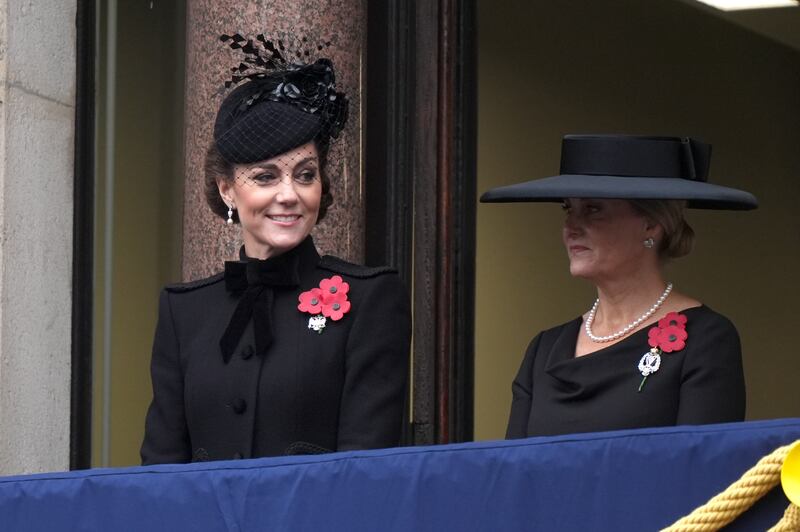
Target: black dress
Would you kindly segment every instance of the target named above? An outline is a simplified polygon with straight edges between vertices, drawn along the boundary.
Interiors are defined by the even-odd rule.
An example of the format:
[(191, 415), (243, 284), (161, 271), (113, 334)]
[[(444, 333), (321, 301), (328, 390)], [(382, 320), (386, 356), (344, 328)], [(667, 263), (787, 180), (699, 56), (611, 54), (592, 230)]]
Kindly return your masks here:
[[(255, 457), (319, 450), (344, 450), (396, 446), (400, 439), (409, 358), (410, 316), (407, 293), (394, 270), (354, 265), (329, 256), (319, 257), (310, 236), (298, 247), (282, 255), (262, 261), (227, 262), (225, 272), (200, 281), (169, 286), (162, 290), (151, 367), (154, 397), (147, 414), (141, 456), (144, 464)], [(329, 319), (320, 333), (309, 327), (310, 314), (298, 310), (298, 295), (337, 275), (349, 284), (350, 311), (337, 321)]]
[(506, 438), (510, 438), (673, 425), (742, 421), (745, 413), (745, 389), (739, 337), (734, 325), (726, 318), (704, 305), (682, 311), (687, 318), (686, 329), (688, 336), (683, 350), (662, 354), (660, 369), (648, 377), (642, 389), (638, 391), (642, 376), (638, 369), (639, 360), (648, 350), (648, 326), (611, 346), (581, 357), (574, 356), (578, 333), (584, 322), (579, 318), (539, 334), (531, 342), (513, 386), (513, 400)]

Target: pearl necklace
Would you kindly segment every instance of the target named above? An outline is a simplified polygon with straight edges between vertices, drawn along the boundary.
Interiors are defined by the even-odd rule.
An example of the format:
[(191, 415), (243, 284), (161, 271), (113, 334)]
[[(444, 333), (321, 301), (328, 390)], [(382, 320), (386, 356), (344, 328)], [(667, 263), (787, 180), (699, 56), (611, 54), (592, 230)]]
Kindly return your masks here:
[(665, 290), (653, 306), (641, 316), (627, 325), (619, 331), (613, 334), (605, 336), (597, 336), (593, 334), (591, 328), (599, 302), (599, 297), (595, 302), (589, 312), (585, 322), (585, 331), (588, 337), (594, 342), (599, 343), (612, 341), (622, 337), (637, 327), (643, 322), (652, 316), (664, 302), (670, 293), (673, 287), (673, 283), (668, 283)]

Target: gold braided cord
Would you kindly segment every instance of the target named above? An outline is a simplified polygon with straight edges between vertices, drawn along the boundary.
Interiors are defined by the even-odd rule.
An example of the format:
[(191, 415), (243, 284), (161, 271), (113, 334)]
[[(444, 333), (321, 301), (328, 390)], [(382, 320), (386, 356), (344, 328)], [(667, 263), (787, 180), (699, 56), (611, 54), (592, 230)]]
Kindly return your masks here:
[[(662, 530), (662, 532), (706, 532), (717, 531), (731, 522), (780, 482), (781, 467), (785, 458), (793, 444), (777, 449), (762, 459), (726, 489), (688, 515), (680, 519), (670, 526)], [(780, 522), (773, 527), (771, 531), (800, 531), (800, 510), (796, 505), (790, 504)]]
[(774, 527), (770, 528), (768, 532), (795, 532), (800, 531), (800, 507), (790, 503), (785, 512), (782, 518)]

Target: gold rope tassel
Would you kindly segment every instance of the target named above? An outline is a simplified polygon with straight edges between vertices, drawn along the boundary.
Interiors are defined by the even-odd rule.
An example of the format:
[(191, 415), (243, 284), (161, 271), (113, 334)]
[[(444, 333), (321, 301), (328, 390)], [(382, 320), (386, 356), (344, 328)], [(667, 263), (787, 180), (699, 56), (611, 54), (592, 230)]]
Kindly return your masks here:
[[(765, 457), (721, 493), (662, 531), (663, 532), (705, 532), (716, 531), (727, 525), (773, 488), (780, 483), (781, 467), (792, 445), (782, 446)], [(782, 518), (769, 532), (800, 531), (800, 507), (790, 503)]]

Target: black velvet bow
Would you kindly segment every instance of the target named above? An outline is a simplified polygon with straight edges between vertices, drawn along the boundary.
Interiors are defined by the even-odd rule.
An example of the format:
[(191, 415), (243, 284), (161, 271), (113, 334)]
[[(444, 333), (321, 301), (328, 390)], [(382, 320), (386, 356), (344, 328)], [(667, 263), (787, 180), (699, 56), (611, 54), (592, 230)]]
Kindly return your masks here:
[[(220, 345), (224, 362), (227, 364), (240, 341), (248, 323), (253, 319), (256, 354), (264, 354), (273, 341), (272, 312), (275, 287), (291, 287), (299, 285), (298, 262), (299, 256), (291, 253), (264, 260), (247, 260), (225, 263), (225, 278), (226, 288), (232, 292), (244, 292), (220, 341)], [(242, 258), (246, 259), (242, 250)]]

